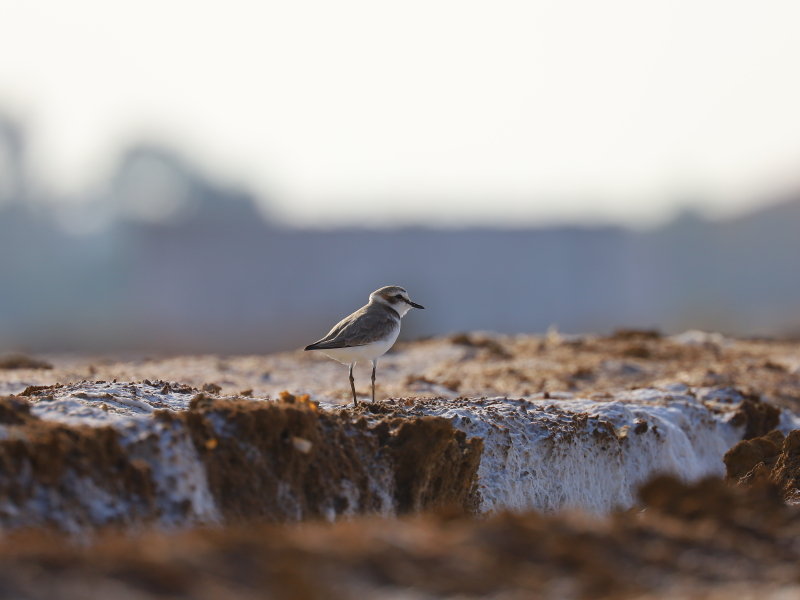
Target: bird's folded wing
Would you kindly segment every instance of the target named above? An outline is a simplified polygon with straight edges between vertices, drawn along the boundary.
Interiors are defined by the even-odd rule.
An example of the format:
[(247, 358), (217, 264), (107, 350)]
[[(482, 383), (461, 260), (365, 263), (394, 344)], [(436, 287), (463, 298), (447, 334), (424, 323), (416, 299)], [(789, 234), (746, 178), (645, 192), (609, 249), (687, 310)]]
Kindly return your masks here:
[(397, 325), (390, 315), (386, 314), (359, 311), (344, 319), (333, 328), (329, 334), (317, 342), (306, 347), (305, 350), (319, 350), (361, 346), (384, 339)]

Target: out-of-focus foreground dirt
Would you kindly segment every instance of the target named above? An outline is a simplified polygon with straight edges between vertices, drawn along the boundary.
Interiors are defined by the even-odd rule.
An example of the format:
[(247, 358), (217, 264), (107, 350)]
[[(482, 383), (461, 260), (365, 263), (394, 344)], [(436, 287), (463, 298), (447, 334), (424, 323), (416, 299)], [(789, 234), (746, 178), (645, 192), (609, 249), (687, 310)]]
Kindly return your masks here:
[(546, 518), (535, 514), (502, 514), (483, 520), (449, 514), (434, 514), (390, 520), (371, 518), (328, 524), (317, 522), (292, 526), (256, 525), (246, 528), (196, 530), (176, 534), (152, 533), (136, 537), (107, 535), (88, 547), (41, 534), (17, 532), (0, 544), (0, 592), (4, 597), (48, 599), (131, 598), (201, 598), (205, 599), (254, 598), (304, 599), (553, 598), (793, 598), (800, 594), (800, 545), (800, 511), (781, 502), (773, 487), (730, 487), (719, 481), (707, 481), (688, 487), (667, 477), (651, 481), (641, 490), (642, 510), (615, 514), (600, 522), (573, 515)]

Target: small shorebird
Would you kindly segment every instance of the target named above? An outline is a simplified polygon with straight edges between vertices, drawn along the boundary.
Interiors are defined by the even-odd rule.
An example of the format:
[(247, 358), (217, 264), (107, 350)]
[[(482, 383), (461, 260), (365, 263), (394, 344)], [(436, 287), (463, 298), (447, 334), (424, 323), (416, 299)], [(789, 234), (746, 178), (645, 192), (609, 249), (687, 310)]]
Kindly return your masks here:
[(405, 289), (398, 286), (386, 286), (370, 294), (368, 304), (341, 321), (322, 339), (304, 348), (304, 350), (319, 350), (331, 358), (349, 366), (349, 378), (355, 406), (358, 404), (354, 385), (353, 368), (356, 362), (366, 360), (372, 361), (372, 401), (375, 402), (375, 377), (378, 358), (388, 351), (397, 339), (401, 325), (401, 319), (411, 307), (423, 310), (424, 306), (411, 302)]

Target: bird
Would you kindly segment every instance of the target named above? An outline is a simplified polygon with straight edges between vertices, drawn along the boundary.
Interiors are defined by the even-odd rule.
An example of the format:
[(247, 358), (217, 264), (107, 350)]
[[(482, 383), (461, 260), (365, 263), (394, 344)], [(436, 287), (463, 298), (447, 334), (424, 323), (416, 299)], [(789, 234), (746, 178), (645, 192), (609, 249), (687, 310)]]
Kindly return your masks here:
[(337, 323), (324, 338), (305, 347), (305, 351), (320, 351), (329, 357), (349, 366), (349, 379), (353, 396), (354, 406), (358, 406), (353, 374), (353, 366), (360, 361), (372, 361), (372, 402), (375, 403), (375, 379), (378, 359), (392, 347), (400, 331), (401, 319), (411, 308), (424, 309), (422, 305), (411, 301), (406, 290), (399, 286), (385, 286), (370, 294), (368, 304)]

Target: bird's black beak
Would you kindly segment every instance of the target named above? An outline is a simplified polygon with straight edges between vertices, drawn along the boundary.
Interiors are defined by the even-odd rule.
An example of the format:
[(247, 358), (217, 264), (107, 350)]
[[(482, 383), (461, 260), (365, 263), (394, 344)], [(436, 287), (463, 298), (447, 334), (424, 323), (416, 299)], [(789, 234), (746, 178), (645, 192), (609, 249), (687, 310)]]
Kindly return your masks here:
[(411, 300), (407, 300), (407, 303), (411, 306), (418, 309), (424, 309), (424, 306), (421, 305), (410, 301)]

